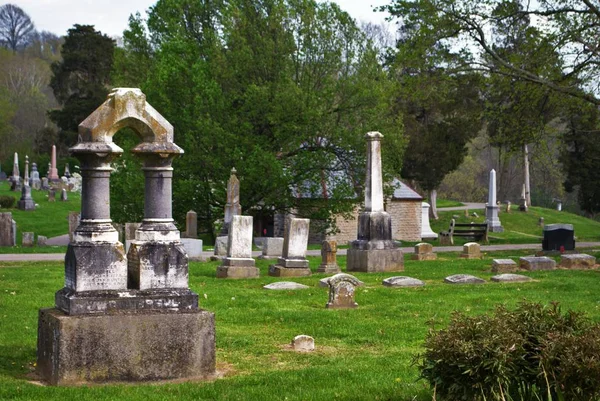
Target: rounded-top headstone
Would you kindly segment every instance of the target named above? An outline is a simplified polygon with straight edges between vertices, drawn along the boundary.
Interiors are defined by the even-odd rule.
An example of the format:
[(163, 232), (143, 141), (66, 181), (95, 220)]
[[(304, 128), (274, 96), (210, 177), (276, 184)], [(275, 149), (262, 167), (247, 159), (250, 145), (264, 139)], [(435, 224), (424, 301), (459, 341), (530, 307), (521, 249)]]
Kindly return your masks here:
[(444, 279), (445, 282), (451, 284), (481, 284), (486, 282), (482, 279), (475, 276), (470, 275), (466, 274), (458, 274), (450, 276), (449, 276)]
[(294, 350), (298, 352), (307, 352), (314, 351), (315, 347), (314, 342), (314, 338), (310, 336), (306, 335), (297, 335), (292, 341), (292, 345)]
[(383, 280), (382, 283), (384, 286), (391, 287), (413, 287), (424, 286), (425, 284), (424, 282), (418, 279), (413, 278), (405, 276), (395, 276)]
[[(326, 277), (319, 280), (319, 287), (329, 288), (329, 281), (333, 276), (329, 276), (331, 277)], [(355, 285), (357, 286), (364, 286), (364, 282), (361, 281), (357, 279), (358, 280), (356, 280), (358, 284)]]

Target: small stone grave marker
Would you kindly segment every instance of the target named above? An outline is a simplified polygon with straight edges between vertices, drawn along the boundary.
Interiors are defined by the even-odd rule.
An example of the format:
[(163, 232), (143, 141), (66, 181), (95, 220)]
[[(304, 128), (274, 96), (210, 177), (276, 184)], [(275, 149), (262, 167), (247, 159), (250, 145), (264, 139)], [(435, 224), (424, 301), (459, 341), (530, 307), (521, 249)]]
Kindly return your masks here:
[(0, 246), (16, 246), (16, 225), (13, 225), (12, 213), (9, 212), (5, 213), (0, 213)]
[(510, 259), (493, 259), (492, 264), (492, 272), (496, 273), (500, 273), (513, 272), (517, 270), (518, 270), (518, 266), (514, 260)]
[(533, 280), (530, 277), (522, 275), (516, 274), (505, 273), (505, 274), (496, 275), (491, 278), (491, 281), (496, 282), (525, 282)]
[(284, 239), (281, 237), (264, 237), (262, 245), (262, 253), (259, 257), (259, 259), (276, 259), (282, 256), (283, 245)]
[(305, 285), (293, 282), (276, 282), (263, 286), (264, 289), (273, 290), (291, 290), (308, 289), (309, 287)]
[(48, 201), (51, 202), (55, 202), (56, 200), (56, 192), (54, 188), (50, 188), (48, 191)]
[(33, 247), (34, 245), (34, 239), (35, 237), (33, 232), (23, 232), (22, 235), (22, 246), (25, 247)]
[(519, 259), (520, 263), (520, 268), (531, 271), (542, 270), (554, 270), (556, 267), (556, 262), (552, 259), (545, 256), (541, 256), (537, 257), (533, 256), (531, 257), (522, 257)]
[(475, 276), (470, 275), (466, 274), (458, 274), (450, 276), (449, 276), (444, 279), (445, 282), (451, 284), (482, 284), (486, 281), (482, 279)]
[(337, 263), (336, 255), (337, 253), (337, 242), (333, 240), (327, 240), (322, 242), (321, 255), (322, 261), (317, 270), (318, 274), (319, 273), (335, 274), (341, 272), (341, 270)]
[[(326, 277), (319, 280), (319, 287), (328, 288), (329, 286), (329, 279), (333, 277), (334, 276), (329, 276), (331, 277)], [(358, 286), (362, 286), (366, 285), (361, 281), (357, 279), (358, 284), (356, 285)]]
[(38, 247), (43, 247), (47, 246), (47, 237), (45, 236), (38, 235), (37, 242)]
[(433, 252), (433, 248), (432, 244), (423, 242), (424, 243), (419, 243), (415, 245), (414, 249), (414, 253), (411, 257), (412, 260), (417, 260), (421, 261), (430, 260), (437, 260), (437, 255)]
[(413, 278), (405, 276), (395, 276), (383, 280), (382, 285), (389, 287), (413, 287), (424, 286), (425, 284), (424, 282), (418, 279)]
[(354, 301), (355, 291), (355, 287), (359, 285), (359, 281), (353, 276), (344, 273), (340, 273), (331, 277), (328, 282), (329, 286), (329, 302), (325, 305), (329, 309), (355, 308), (359, 305)]
[(479, 244), (474, 242), (468, 242), (470, 243), (465, 243), (463, 246), (463, 251), (460, 255), (461, 258), (472, 259), (480, 259), (481, 257), (481, 249)]
[(584, 254), (565, 254), (561, 255), (561, 259), (559, 265), (564, 268), (569, 269), (590, 269), (594, 267), (596, 263), (596, 258), (590, 255)]
[(292, 344), (294, 351), (301, 352), (309, 352), (314, 351), (315, 347), (314, 342), (314, 338), (310, 336), (306, 335), (298, 335), (292, 340)]

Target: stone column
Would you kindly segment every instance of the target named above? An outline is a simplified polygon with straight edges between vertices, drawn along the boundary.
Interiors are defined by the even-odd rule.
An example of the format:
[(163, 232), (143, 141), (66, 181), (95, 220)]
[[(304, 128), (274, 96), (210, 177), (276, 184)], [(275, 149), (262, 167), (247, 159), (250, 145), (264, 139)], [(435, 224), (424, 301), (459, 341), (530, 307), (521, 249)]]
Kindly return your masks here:
[(499, 208), (496, 203), (496, 173), (493, 168), (490, 172), (489, 185), (488, 200), (488, 204), (486, 207), (486, 221), (488, 225), (488, 230), (492, 232), (503, 232), (503, 228), (499, 219), (498, 214)]
[(57, 169), (56, 164), (56, 147), (54, 144), (52, 147), (51, 159), (50, 168), (48, 173), (48, 177), (49, 181), (53, 182), (58, 181), (60, 180)]
[(384, 136), (378, 132), (368, 132), (366, 136), (368, 148), (367, 153), (367, 169), (365, 189), (365, 211), (359, 214), (358, 225), (358, 239), (351, 242), (347, 255), (347, 271), (373, 272), (396, 271), (404, 271), (402, 251), (395, 244), (392, 239), (392, 222), (391, 217), (383, 208), (383, 191), (381, 153), (381, 140)]
[(18, 155), (15, 151), (14, 156), (13, 171), (10, 179), (11, 183), (11, 191), (17, 191), (21, 189), (20, 177), (18, 161)]
[(27, 154), (26, 156), (25, 168), (24, 175), (24, 185), (30, 186), (29, 185), (29, 159)]

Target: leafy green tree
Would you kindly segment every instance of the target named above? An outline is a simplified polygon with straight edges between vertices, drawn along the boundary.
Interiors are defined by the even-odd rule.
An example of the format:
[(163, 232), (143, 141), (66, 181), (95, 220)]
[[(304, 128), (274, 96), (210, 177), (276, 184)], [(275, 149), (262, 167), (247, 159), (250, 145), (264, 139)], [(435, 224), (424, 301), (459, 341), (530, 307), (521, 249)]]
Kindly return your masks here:
[(110, 82), (110, 76), (113, 63), (114, 41), (100, 32), (95, 30), (92, 25), (75, 25), (69, 30), (62, 48), (62, 60), (52, 63), (52, 76), (50, 85), (57, 100), (63, 108), (50, 111), (50, 118), (61, 128), (60, 139), (64, 145), (71, 146), (76, 142), (78, 125), (104, 101), (108, 93)]

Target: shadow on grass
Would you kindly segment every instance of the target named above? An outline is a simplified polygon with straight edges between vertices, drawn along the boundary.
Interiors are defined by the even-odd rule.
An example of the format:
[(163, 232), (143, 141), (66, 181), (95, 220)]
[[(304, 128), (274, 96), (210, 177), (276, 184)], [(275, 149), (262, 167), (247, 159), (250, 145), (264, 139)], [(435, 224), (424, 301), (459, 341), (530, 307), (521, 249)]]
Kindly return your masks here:
[(17, 379), (27, 379), (27, 376), (35, 370), (35, 363), (37, 359), (36, 349), (33, 347), (20, 348), (14, 346), (0, 345), (0, 355), (3, 355), (0, 359), (0, 375), (11, 377)]

